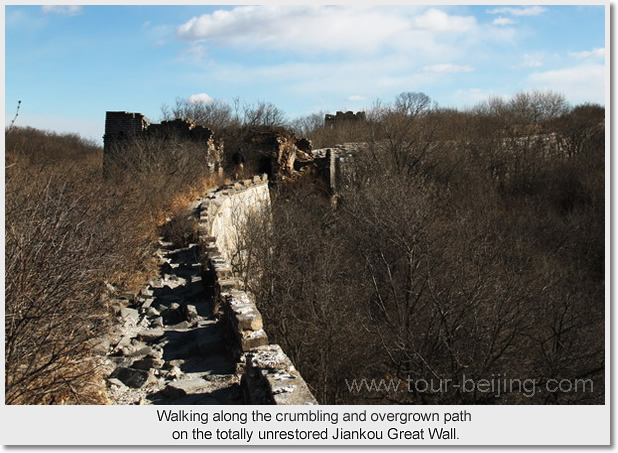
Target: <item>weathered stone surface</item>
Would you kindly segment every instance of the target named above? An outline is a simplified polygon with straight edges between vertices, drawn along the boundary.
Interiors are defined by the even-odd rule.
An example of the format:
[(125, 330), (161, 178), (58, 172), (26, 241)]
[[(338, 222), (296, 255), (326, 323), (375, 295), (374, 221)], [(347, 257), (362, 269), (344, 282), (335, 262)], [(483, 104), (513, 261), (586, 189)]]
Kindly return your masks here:
[(199, 317), (199, 315), (197, 309), (195, 305), (187, 304), (184, 308), (184, 314), (187, 321), (192, 322), (196, 321)]
[(189, 329), (191, 327), (191, 323), (185, 320), (172, 325), (167, 327), (171, 330), (180, 331)]
[(227, 293), (233, 290), (237, 290), (241, 288), (241, 283), (240, 279), (236, 278), (219, 278), (217, 284), (220, 293)]
[(200, 378), (186, 378), (169, 383), (162, 392), (166, 397), (173, 398), (178, 398), (194, 394), (208, 393), (212, 388), (212, 384), (207, 380)]
[(137, 338), (143, 341), (148, 342), (152, 342), (156, 341), (160, 339), (165, 336), (165, 329), (158, 327), (156, 328), (149, 328), (141, 330), (137, 335)]
[(132, 338), (128, 335), (123, 335), (120, 339), (116, 346), (116, 350), (118, 351), (122, 351), (122, 350), (131, 346), (131, 342)]
[(226, 296), (226, 305), (229, 309), (229, 314), (233, 319), (233, 324), (235, 325), (239, 332), (248, 330), (257, 331), (263, 328), (263, 324), (262, 317), (255, 304), (244, 291), (231, 291), (229, 295)]
[(263, 322), (262, 317), (259, 311), (254, 307), (244, 307), (241, 311), (237, 312), (236, 318), (237, 320), (239, 330), (244, 331), (248, 330), (253, 331), (258, 331), (263, 329)]
[(149, 307), (146, 312), (146, 315), (150, 317), (156, 317), (160, 315), (160, 313), (157, 309), (153, 307)]
[(156, 351), (151, 347), (147, 346), (144, 346), (129, 353), (128, 356), (129, 357), (135, 358), (139, 358), (147, 356), (154, 357), (160, 357), (161, 353)]
[(151, 304), (154, 302), (154, 298), (153, 297), (149, 297), (144, 299), (141, 306), (142, 310), (146, 310), (150, 308)]
[[(313, 405), (318, 403), (306, 384), (288, 357), (284, 353), (279, 345), (269, 345), (256, 347), (246, 354), (246, 377), (247, 385), (256, 391), (255, 397), (279, 405)], [(256, 395), (260, 392), (267, 394)]]
[(149, 382), (153, 378), (152, 374), (147, 371), (132, 368), (122, 367), (118, 367), (112, 374), (111, 378), (116, 378), (123, 382), (126, 386), (134, 388), (140, 388)]
[(265, 331), (262, 329), (255, 331), (244, 331), (240, 333), (240, 341), (241, 351), (246, 352), (256, 347), (262, 346), (268, 344), (268, 338)]
[(210, 327), (205, 327), (197, 330), (195, 339), (194, 348), (195, 352), (199, 354), (204, 355), (215, 353), (225, 350), (225, 345), (221, 337), (217, 331)]
[(117, 378), (109, 378), (108, 377), (107, 382), (109, 385), (115, 385), (121, 387), (125, 387), (125, 385), (122, 381)]
[(121, 309), (119, 315), (125, 322), (129, 322), (133, 324), (134, 325), (138, 322), (139, 318), (139, 313), (137, 309), (130, 308), (126, 307), (122, 308)]
[(148, 370), (152, 368), (158, 369), (162, 367), (165, 362), (161, 359), (153, 357), (146, 357), (136, 361), (132, 364), (132, 368), (144, 370)]

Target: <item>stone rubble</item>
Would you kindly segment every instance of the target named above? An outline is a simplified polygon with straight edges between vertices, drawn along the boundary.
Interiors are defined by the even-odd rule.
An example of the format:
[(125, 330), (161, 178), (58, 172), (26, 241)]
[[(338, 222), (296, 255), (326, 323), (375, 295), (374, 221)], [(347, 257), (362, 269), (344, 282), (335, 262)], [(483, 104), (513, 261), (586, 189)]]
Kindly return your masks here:
[(116, 302), (123, 304), (118, 312), (119, 329), (111, 343), (110, 351), (104, 360), (108, 376), (107, 382), (109, 399), (116, 404), (243, 404), (243, 396), (239, 386), (240, 380), (235, 361), (226, 349), (220, 330), (220, 325), (213, 312), (213, 300), (204, 283), (202, 267), (199, 261), (200, 253), (198, 245), (193, 244), (186, 248), (174, 249), (171, 244), (161, 241), (157, 254), (162, 276), (151, 281), (132, 302), (129, 297)]

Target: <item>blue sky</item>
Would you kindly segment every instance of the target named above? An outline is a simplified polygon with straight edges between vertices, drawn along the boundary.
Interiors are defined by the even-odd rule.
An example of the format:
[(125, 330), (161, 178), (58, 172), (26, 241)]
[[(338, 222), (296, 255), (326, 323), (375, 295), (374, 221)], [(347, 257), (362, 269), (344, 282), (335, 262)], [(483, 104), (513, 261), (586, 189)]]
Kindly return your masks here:
[(426, 92), (440, 107), (468, 107), (491, 96), (508, 96), (517, 92), (538, 89), (562, 93), (572, 105), (587, 102), (605, 103), (606, 57), (605, 6), (518, 5), (380, 6), (323, 5), (189, 6), (49, 6), (5, 5), (5, 125), (11, 122), (19, 99), (23, 102), (16, 124), (63, 132), (75, 132), (101, 143), (106, 110), (123, 110), (144, 113), (152, 122), (160, 120), (162, 104), (173, 104), (178, 97), (202, 102), (214, 98), (230, 101), (236, 97), (248, 102), (269, 101), (281, 108), (290, 119), (321, 111), (368, 109), (378, 99), (390, 103), (400, 91)]

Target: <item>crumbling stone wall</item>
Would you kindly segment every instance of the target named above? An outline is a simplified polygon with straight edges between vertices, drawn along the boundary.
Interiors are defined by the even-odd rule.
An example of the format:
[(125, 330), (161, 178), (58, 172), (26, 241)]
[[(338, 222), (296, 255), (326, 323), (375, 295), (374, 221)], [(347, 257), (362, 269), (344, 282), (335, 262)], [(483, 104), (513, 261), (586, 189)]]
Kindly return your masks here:
[(229, 339), (238, 361), (244, 368), (242, 380), (246, 401), (252, 404), (318, 404), (307, 385), (288, 357), (281, 349), (279, 345), (269, 343), (268, 337), (263, 328), (262, 316), (256, 306), (253, 295), (244, 290), (241, 279), (234, 275), (229, 259), (236, 249), (238, 236), (242, 231), (242, 223), (252, 211), (261, 210), (270, 210), (270, 199), (267, 176), (263, 175), (211, 191), (200, 205), (200, 241), (205, 252), (205, 264), (208, 271), (214, 273), (216, 301), (228, 324)]
[(107, 111), (106, 116), (104, 142), (104, 168), (108, 168), (113, 161), (116, 154), (121, 152), (135, 140), (159, 139), (164, 141), (179, 140), (184, 140), (204, 146), (204, 154), (208, 167), (213, 171), (219, 171), (221, 167), (223, 154), (223, 142), (215, 140), (215, 133), (210, 129), (203, 126), (197, 125), (186, 119), (177, 119), (150, 124), (143, 114), (120, 111)]

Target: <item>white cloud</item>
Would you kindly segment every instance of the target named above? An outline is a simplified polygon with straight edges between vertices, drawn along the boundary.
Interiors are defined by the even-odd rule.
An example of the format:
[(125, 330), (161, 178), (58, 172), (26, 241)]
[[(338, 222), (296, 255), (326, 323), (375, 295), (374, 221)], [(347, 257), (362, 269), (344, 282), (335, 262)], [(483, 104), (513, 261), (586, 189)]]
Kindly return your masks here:
[(465, 108), (472, 107), (486, 100), (495, 93), (484, 89), (476, 88), (470, 88), (468, 89), (461, 89), (457, 90), (446, 100), (448, 105), (453, 105)]
[(205, 93), (201, 93), (197, 94), (194, 94), (189, 96), (187, 101), (191, 104), (205, 104), (209, 103), (213, 101), (212, 97)]
[(525, 54), (524, 57), (524, 61), (523, 66), (526, 67), (539, 67), (543, 65), (541, 58), (538, 56), (530, 54)]
[(412, 22), (415, 27), (422, 29), (434, 31), (464, 32), (469, 31), (475, 28), (477, 23), (475, 16), (452, 16), (441, 10), (431, 8), (421, 15), (414, 18)]
[(543, 90), (551, 90), (565, 95), (568, 100), (573, 103), (592, 102), (603, 104), (605, 103), (605, 67), (602, 65), (590, 64), (536, 73), (532, 74), (527, 81), (531, 88)]
[(346, 98), (347, 101), (355, 102), (362, 101), (364, 101), (368, 99), (364, 96), (358, 95), (352, 95)]
[(198, 61), (203, 59), (208, 53), (206, 49), (203, 45), (199, 44), (192, 44), (191, 46), (181, 51), (180, 56), (179, 54), (178, 60), (183, 61), (189, 60), (192, 61)]
[(502, 26), (513, 25), (517, 23), (515, 20), (509, 18), (501, 17), (500, 17), (495, 19), (492, 23), (494, 25)]
[(519, 8), (509, 7), (502, 7), (487, 11), (487, 13), (492, 14), (509, 14), (515, 16), (537, 16), (542, 14), (546, 12), (547, 8), (539, 6), (531, 6), (529, 7), (523, 7)]
[(590, 51), (574, 52), (570, 53), (570, 55), (574, 57), (579, 59), (596, 58), (605, 58), (605, 48), (596, 48)]
[(414, 48), (421, 49), (434, 45), (437, 35), (450, 35), (474, 31), (478, 25), (474, 16), (458, 16), (433, 8), (428, 9), (420, 7), (334, 6), (319, 5), (287, 6), (262, 5), (237, 7), (231, 10), (220, 10), (191, 19), (178, 27), (177, 34), (181, 39), (191, 42), (208, 41), (210, 46), (235, 47), (243, 49), (282, 50), (299, 54), (307, 54), (342, 52), (359, 55), (373, 54), (386, 49)]
[(426, 66), (421, 69), (425, 72), (444, 73), (449, 73), (470, 72), (475, 69), (471, 66), (464, 66), (451, 64), (445, 63), (447, 64), (439, 64)]
[(81, 14), (83, 11), (82, 6), (76, 5), (42, 5), (42, 11), (47, 14), (49, 13), (58, 14), (68, 15), (72, 16)]

